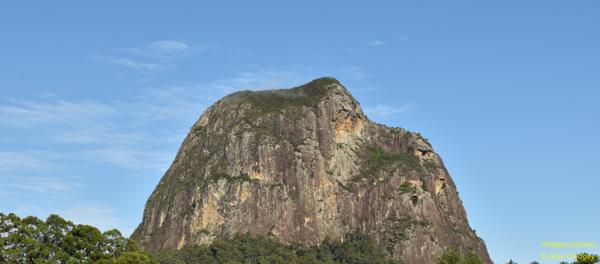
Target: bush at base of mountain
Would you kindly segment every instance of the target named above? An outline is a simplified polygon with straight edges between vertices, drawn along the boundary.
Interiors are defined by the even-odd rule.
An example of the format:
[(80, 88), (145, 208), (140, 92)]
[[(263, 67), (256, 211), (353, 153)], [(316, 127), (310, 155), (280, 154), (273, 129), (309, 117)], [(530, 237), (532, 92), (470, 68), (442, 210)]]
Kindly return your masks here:
[(375, 247), (371, 241), (358, 232), (347, 234), (343, 241), (327, 239), (317, 246), (308, 247), (295, 242), (288, 245), (268, 236), (254, 236), (246, 234), (237, 235), (231, 239), (215, 239), (211, 245), (198, 245), (186, 246), (180, 250), (167, 250), (155, 255), (161, 264), (190, 264), (194, 263), (211, 264), (221, 263), (242, 264), (250, 263), (271, 264), (289, 263), (294, 264), (368, 264), (400, 264), (400, 262), (392, 259), (382, 249)]
[(471, 252), (467, 253), (466, 255), (462, 255), (457, 249), (453, 248), (448, 248), (438, 257), (437, 264), (483, 264), (482, 260), (475, 254)]

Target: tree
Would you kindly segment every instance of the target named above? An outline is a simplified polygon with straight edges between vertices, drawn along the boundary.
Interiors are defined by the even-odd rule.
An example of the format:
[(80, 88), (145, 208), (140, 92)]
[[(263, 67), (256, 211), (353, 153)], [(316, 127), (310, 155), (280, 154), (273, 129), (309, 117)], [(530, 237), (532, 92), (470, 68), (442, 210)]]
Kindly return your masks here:
[(66, 253), (75, 258), (82, 261), (96, 261), (106, 257), (111, 257), (109, 252), (104, 252), (103, 247), (106, 243), (106, 239), (97, 228), (87, 225), (76, 225), (66, 236), (64, 240), (63, 248)]
[(463, 256), (456, 248), (447, 248), (438, 258), (436, 263), (439, 264), (483, 264), (480, 258), (474, 252), (470, 252)]
[(137, 251), (135, 241), (123, 237), (121, 233), (115, 229), (102, 232), (93, 226), (85, 225), (76, 225), (56, 215), (51, 215), (44, 221), (32, 216), (26, 217), (22, 219), (14, 214), (7, 215), (0, 213), (0, 263), (136, 263), (156, 263), (149, 254)]
[(145, 253), (141, 252), (124, 252), (118, 259), (118, 264), (159, 264), (159, 262), (157, 261), (151, 256)]
[(449, 248), (444, 251), (440, 257), (438, 257), (437, 264), (458, 264), (460, 263), (462, 258), (459, 251), (457, 249), (453, 248)]
[(388, 256), (382, 248), (378, 248), (365, 236), (359, 233), (349, 233), (343, 241), (327, 239), (319, 245), (309, 247), (298, 243), (284, 244), (272, 237), (258, 235), (256, 236), (245, 234), (237, 235), (230, 239), (215, 239), (211, 245), (187, 245), (180, 250), (166, 250), (155, 255), (159, 263), (166, 264), (199, 263), (205, 264), (230, 263), (259, 264), (362, 264), (395, 264), (399, 263)]
[(483, 264), (483, 262), (479, 257), (479, 256), (472, 252), (469, 252), (463, 257), (462, 264)]
[(105, 254), (110, 257), (115, 258), (127, 251), (136, 251), (135, 246), (128, 245), (133, 241), (130, 239), (124, 238), (119, 230), (115, 229), (110, 230), (106, 231), (101, 235), (104, 237), (104, 241), (102, 251), (107, 253)]
[[(33, 263), (37, 260), (42, 260), (48, 255), (49, 251), (44, 245), (40, 243), (43, 238), (43, 233), (38, 230), (38, 226), (43, 225), (43, 222), (34, 217), (28, 217), (24, 219), (21, 219), (14, 214), (7, 214), (9, 215), (0, 214), (0, 237), (1, 259), (6, 262), (23, 263)], [(43, 230), (46, 228), (42, 227), (39, 229)]]
[(581, 254), (577, 254), (575, 263), (573, 264), (595, 264), (599, 262), (599, 258), (598, 255), (585, 253), (579, 253)]

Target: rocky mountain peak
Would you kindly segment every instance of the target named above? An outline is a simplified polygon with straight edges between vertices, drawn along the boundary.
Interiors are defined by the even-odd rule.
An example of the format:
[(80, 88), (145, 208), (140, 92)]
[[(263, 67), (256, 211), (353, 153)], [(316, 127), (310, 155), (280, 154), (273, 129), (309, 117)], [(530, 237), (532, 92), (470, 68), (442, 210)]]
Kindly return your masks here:
[(227, 238), (239, 233), (269, 234), (284, 242), (298, 242), (310, 245), (318, 244), (326, 238), (342, 239), (346, 233), (358, 231), (366, 235), (390, 254), (409, 263), (434, 263), (436, 257), (444, 248), (455, 247), (462, 251), (474, 251), (487, 262), (491, 263), (484, 243), (469, 226), (456, 188), (441, 159), (421, 135), (399, 128), (392, 128), (372, 122), (363, 113), (359, 104), (345, 87), (336, 79), (328, 77), (314, 80), (304, 85), (289, 89), (237, 92), (223, 98), (207, 109), (193, 126), (180, 148), (174, 161), (147, 202), (142, 222), (133, 235), (144, 249), (180, 248), (185, 245), (209, 243), (216, 238)]
[(306, 84), (290, 89), (263, 90), (255, 91), (239, 91), (226, 96), (215, 104), (215, 107), (236, 107), (253, 118), (261, 117), (265, 115), (284, 113), (289, 113), (300, 110), (300, 108), (316, 108), (320, 103), (339, 104), (340, 109), (351, 111), (358, 111), (362, 113), (358, 103), (346, 88), (336, 79), (332, 77), (323, 77), (312, 81)]

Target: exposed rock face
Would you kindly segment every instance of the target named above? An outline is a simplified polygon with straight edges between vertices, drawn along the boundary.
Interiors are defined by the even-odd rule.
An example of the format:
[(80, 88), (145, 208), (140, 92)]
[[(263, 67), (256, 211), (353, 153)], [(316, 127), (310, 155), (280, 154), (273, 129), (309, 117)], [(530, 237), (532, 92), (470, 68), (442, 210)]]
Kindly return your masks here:
[(226, 96), (207, 109), (191, 129), (172, 164), (147, 202), (142, 222), (133, 235), (144, 249), (178, 248), (191, 243), (210, 243), (215, 237), (229, 237), (237, 233), (271, 234), (285, 242), (298, 241), (313, 246), (327, 237), (341, 239), (345, 233), (360, 230), (391, 254), (407, 263), (434, 263), (437, 255), (446, 247), (455, 247), (463, 251), (474, 250), (486, 263), (491, 263), (484, 243), (469, 226), (465, 212), (455, 186), (442, 161), (427, 141), (418, 134), (399, 128), (392, 128), (372, 122), (365, 116), (356, 99), (334, 78), (322, 78), (292, 89), (252, 92), (247, 90)]

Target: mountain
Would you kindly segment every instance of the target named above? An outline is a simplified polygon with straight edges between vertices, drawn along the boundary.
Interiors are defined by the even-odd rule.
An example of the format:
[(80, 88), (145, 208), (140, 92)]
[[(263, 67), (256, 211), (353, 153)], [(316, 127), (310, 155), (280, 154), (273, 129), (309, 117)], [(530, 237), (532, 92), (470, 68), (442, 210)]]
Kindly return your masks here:
[(142, 222), (132, 235), (145, 250), (156, 251), (168, 248), (180, 248), (188, 244), (206, 244), (217, 238), (228, 238), (240, 233), (270, 235), (286, 243), (297, 242), (309, 245), (318, 244), (327, 237), (342, 240), (345, 234), (358, 231), (363, 233), (391, 255), (408, 263), (434, 263), (437, 256), (446, 248), (453, 247), (465, 252), (472, 251), (487, 263), (491, 263), (485, 244), (470, 227), (455, 185), (439, 156), (434, 152), (430, 143), (418, 134), (399, 128), (388, 127), (369, 120), (348, 90), (334, 78), (319, 78), (296, 88), (264, 91), (241, 91), (226, 96), (207, 109), (193, 126), (181, 146), (174, 161), (146, 203)]

